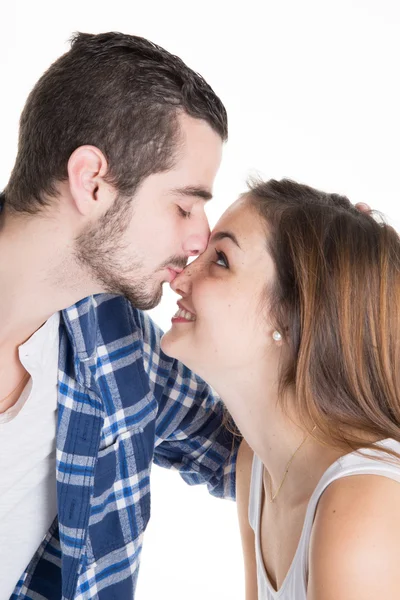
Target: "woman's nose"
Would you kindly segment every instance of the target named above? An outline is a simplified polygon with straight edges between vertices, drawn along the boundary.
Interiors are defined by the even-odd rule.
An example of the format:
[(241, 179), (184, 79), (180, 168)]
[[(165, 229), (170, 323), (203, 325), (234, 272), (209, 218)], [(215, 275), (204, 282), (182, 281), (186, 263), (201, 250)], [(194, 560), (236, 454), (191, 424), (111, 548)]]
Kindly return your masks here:
[(185, 296), (190, 292), (192, 272), (192, 263), (191, 263), (177, 275), (171, 283), (170, 286), (175, 292), (183, 296)]

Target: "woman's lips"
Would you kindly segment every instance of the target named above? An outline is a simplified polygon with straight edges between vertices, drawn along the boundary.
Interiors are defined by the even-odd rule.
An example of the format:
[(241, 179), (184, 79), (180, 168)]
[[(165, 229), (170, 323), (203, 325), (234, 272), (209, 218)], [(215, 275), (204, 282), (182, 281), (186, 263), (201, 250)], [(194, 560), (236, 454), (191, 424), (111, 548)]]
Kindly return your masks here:
[(172, 322), (175, 323), (193, 322), (197, 319), (196, 318), (195, 314), (188, 310), (186, 308), (182, 303), (178, 302), (178, 310), (174, 316), (172, 318)]

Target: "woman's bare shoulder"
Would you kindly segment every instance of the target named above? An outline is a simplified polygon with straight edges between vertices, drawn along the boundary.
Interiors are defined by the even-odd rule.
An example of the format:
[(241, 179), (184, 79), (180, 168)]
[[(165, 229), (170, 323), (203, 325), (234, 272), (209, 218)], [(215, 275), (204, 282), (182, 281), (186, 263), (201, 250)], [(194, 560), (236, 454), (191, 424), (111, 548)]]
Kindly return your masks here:
[(331, 484), (321, 497), (315, 516), (310, 546), (310, 561), (308, 595), (308, 600), (324, 600), (362, 598), (366, 600), (381, 598), (388, 600), (398, 598), (400, 586), (400, 571), (398, 567), (400, 558), (400, 484), (394, 480), (380, 475), (354, 475), (339, 479)]

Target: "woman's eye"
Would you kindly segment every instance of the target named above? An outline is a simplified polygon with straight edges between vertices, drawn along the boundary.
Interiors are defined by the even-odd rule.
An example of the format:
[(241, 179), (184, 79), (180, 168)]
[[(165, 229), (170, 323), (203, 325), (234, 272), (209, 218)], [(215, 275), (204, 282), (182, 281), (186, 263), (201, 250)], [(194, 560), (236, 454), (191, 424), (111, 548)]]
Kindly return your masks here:
[(225, 268), (229, 268), (229, 263), (226, 256), (223, 252), (216, 250), (216, 257), (215, 264), (219, 266), (221, 266)]
[(178, 210), (181, 216), (183, 216), (185, 218), (189, 218), (191, 216), (191, 212), (190, 211), (186, 211), (183, 209), (178, 205)]

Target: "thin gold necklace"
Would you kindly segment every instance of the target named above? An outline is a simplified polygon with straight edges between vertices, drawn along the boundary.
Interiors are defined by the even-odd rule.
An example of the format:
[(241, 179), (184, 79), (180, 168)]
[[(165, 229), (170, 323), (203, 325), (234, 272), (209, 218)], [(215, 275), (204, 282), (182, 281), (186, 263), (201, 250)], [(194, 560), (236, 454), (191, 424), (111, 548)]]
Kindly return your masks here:
[(316, 428), (316, 424), (311, 432), (306, 436), (302, 442), (295, 451), (289, 460), (286, 466), (284, 474), (280, 484), (274, 495), (272, 492), (272, 480), (270, 475), (268, 472), (269, 482), (269, 499), (270, 503), (274, 502), (280, 491), (286, 478), (288, 472), (291, 464), (295, 456), (305, 443), (314, 431)]
[(25, 380), (29, 375), (29, 373), (25, 373), (22, 379), (16, 387), (5, 397), (0, 400), (0, 405), (4, 403), (14, 392), (16, 392), (23, 383)]

